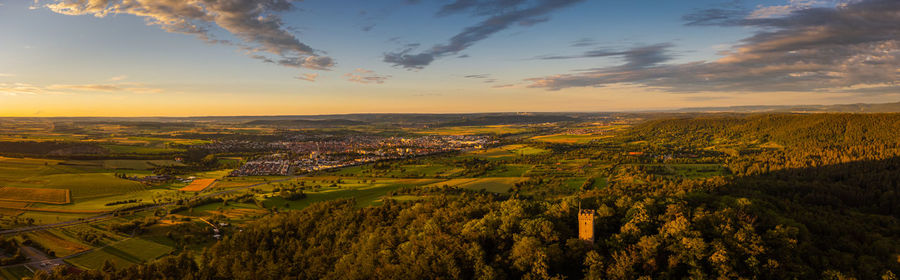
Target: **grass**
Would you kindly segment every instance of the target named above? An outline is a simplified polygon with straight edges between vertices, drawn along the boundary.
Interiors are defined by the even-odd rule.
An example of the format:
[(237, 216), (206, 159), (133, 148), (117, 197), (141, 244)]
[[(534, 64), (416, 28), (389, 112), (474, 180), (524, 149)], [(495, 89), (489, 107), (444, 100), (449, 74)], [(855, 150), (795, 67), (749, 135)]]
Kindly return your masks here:
[(10, 186), (21, 187), (28, 187), (54, 189), (67, 189), (71, 191), (71, 201), (85, 200), (117, 195), (132, 192), (144, 190), (144, 186), (140, 183), (115, 177), (112, 173), (84, 173), (82, 174), (58, 174), (26, 178), (18, 182), (9, 184)]
[(459, 187), (474, 190), (484, 190), (489, 192), (502, 193), (508, 192), (512, 188), (514, 184), (520, 182), (524, 180), (523, 178), (479, 178), (479, 179), (466, 183), (459, 185)]
[(354, 198), (359, 206), (364, 206), (375, 205), (380, 203), (382, 197), (386, 195), (390, 192), (404, 187), (419, 186), (433, 183), (437, 181), (433, 179), (377, 179), (378, 182), (373, 184), (352, 184), (356, 186), (343, 186), (340, 188), (324, 188), (316, 192), (306, 192), (307, 197), (303, 199), (295, 201), (289, 201), (276, 195), (268, 198), (264, 201), (264, 205), (268, 208), (275, 207), (284, 208), (287, 204), (289, 209), (302, 209), (314, 203), (323, 201), (346, 198)]
[(526, 132), (529, 130), (524, 127), (505, 125), (492, 125), (490, 126), (469, 126), (449, 127), (426, 129), (414, 132), (419, 134), (440, 135), (466, 135), (499, 134), (512, 134)]
[(106, 247), (66, 260), (71, 264), (84, 269), (97, 269), (101, 267), (105, 261), (109, 260), (118, 268), (126, 267), (131, 265), (157, 259), (175, 250), (171, 247), (141, 238), (131, 238), (107, 247)]
[(79, 219), (80, 218), (86, 218), (97, 215), (95, 214), (83, 214), (61, 213), (39, 212), (27, 211), (22, 214), (19, 217), (23, 219), (30, 218), (35, 220), (35, 224), (47, 224), (60, 222)]
[(4, 279), (11, 280), (17, 280), (30, 277), (34, 275), (24, 266), (17, 266), (13, 267), (0, 269), (0, 274)]
[(118, 154), (161, 154), (174, 153), (183, 151), (183, 149), (168, 148), (164, 147), (144, 146), (127, 145), (111, 144), (103, 144), (102, 147), (108, 149), (111, 153)]
[(39, 244), (43, 247), (55, 252), (57, 257), (69, 256), (90, 249), (90, 246), (86, 245), (72, 237), (66, 235), (56, 230), (50, 230), (48, 231), (39, 231), (26, 234), (31, 240)]
[(146, 170), (154, 168), (154, 166), (185, 166), (181, 163), (173, 160), (103, 160), (102, 163), (103, 168), (110, 169), (118, 169), (141, 170)]
[(551, 143), (568, 144), (581, 144), (610, 137), (612, 136), (604, 135), (591, 135), (593, 134), (579, 135), (554, 134), (552, 135), (547, 135), (534, 137), (531, 139), (538, 141)]
[(502, 193), (508, 192), (508, 190), (514, 186), (514, 184), (525, 180), (525, 178), (517, 177), (500, 177), (496, 178), (460, 178), (448, 180), (427, 185), (426, 187), (435, 187), (447, 185), (448, 186), (453, 186), (473, 190), (483, 190), (491, 192)]
[(530, 171), (532, 167), (531, 165), (517, 164), (506, 164), (488, 172), (483, 177), (521, 177)]
[(51, 189), (29, 188), (3, 187), (0, 190), (0, 200), (19, 202), (32, 202), (52, 204), (63, 204), (70, 203), (70, 197), (69, 190), (65, 189)]
[(534, 155), (548, 153), (551, 151), (545, 149), (537, 148), (522, 144), (515, 144), (513, 145), (508, 145), (503, 147), (503, 149), (507, 150), (515, 154), (520, 155)]

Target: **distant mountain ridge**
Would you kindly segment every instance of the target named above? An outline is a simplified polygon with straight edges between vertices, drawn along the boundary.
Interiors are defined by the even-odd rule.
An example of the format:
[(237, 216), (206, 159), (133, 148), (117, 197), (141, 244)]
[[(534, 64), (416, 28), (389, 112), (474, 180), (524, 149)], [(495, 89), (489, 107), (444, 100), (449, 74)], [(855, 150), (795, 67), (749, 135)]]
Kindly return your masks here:
[(865, 103), (847, 104), (825, 105), (760, 105), (740, 106), (718, 107), (703, 107), (685, 108), (673, 110), (670, 112), (737, 112), (742, 113), (765, 112), (796, 112), (800, 113), (807, 112), (833, 112), (856, 113), (883, 113), (900, 112), (900, 101), (893, 103), (887, 103), (873, 104)]

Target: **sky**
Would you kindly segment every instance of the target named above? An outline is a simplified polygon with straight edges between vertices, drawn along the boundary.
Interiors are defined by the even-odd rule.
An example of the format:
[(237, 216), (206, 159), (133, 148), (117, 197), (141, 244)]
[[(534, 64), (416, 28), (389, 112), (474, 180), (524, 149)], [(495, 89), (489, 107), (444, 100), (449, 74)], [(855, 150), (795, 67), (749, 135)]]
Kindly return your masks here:
[(761, 1), (721, 0), (688, 1), (662, 0), (607, 1), (595, 0), (215, 0), (0, 0), (0, 116), (153, 116), (286, 115), (364, 113), (578, 112), (649, 110), (715, 106), (872, 103), (900, 102), (900, 0), (783, 0)]

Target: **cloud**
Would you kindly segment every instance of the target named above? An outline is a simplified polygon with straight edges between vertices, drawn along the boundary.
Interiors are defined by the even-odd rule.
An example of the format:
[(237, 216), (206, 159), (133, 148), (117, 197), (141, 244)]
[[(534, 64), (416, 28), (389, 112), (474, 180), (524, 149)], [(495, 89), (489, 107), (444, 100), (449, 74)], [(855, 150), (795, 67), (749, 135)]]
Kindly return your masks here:
[(353, 72), (344, 74), (348, 81), (363, 84), (383, 84), (387, 79), (391, 77), (390, 75), (379, 75), (370, 70), (358, 68)]
[(28, 95), (45, 94), (62, 94), (76, 92), (101, 92), (105, 93), (122, 92), (126, 92), (142, 94), (157, 93), (163, 92), (163, 89), (148, 87), (145, 84), (135, 83), (99, 84), (56, 84), (44, 86), (21, 83), (0, 83), (0, 94), (5, 95), (20, 95), (24, 94)]
[(637, 47), (626, 50), (610, 50), (604, 49), (589, 51), (579, 55), (565, 56), (549, 56), (539, 57), (539, 59), (547, 60), (584, 58), (619, 56), (623, 57), (626, 62), (624, 65), (617, 67), (621, 70), (630, 70), (654, 66), (660, 63), (673, 59), (669, 49), (674, 46), (670, 43), (662, 43), (653, 45)]
[[(104, 17), (111, 14), (129, 14), (144, 18), (148, 24), (159, 26), (166, 31), (193, 35), (209, 43), (234, 44), (227, 41), (215, 39), (210, 29), (215, 25), (239, 38), (242, 42), (238, 44), (251, 57), (267, 62), (278, 61), (287, 63), (277, 63), (284, 66), (317, 69), (326, 69), (334, 65), (331, 58), (320, 56), (317, 51), (287, 31), (277, 13), (293, 9), (292, 0), (239, 0), (217, 1), (195, 0), (164, 0), (146, 1), (124, 0), (53, 0), (43, 6), (57, 13), (69, 15), (92, 15), (98, 17)], [(273, 59), (259, 53), (266, 53), (280, 58)]]
[(396, 66), (401, 66), (408, 69), (421, 69), (428, 65), (435, 60), (435, 55), (430, 53), (410, 54), (411, 49), (408, 49), (401, 52), (393, 53), (386, 53), (383, 58), (384, 62), (390, 63)]
[(311, 82), (315, 82), (319, 74), (315, 73), (317, 74), (303, 74), (300, 76), (296, 77), (296, 79), (303, 80)]
[(487, 83), (493, 83), (497, 81), (496, 79), (492, 78), (490, 74), (474, 74), (470, 75), (467, 75), (463, 76), (464, 78), (481, 80), (482, 82)]
[(792, 0), (786, 5), (764, 6), (760, 5), (757, 9), (750, 13), (747, 17), (753, 19), (770, 18), (774, 18), (786, 16), (795, 11), (807, 9), (823, 4), (823, 2), (816, 0)]
[(4, 95), (13, 96), (24, 94), (29, 95), (39, 94), (45, 91), (40, 87), (28, 84), (22, 83), (0, 83), (0, 95)]
[(711, 8), (696, 11), (692, 13), (683, 16), (682, 18), (687, 26), (723, 26), (738, 25), (741, 20), (749, 15), (751, 11), (741, 8)]
[(529, 26), (549, 20), (548, 14), (556, 10), (584, 1), (585, 0), (537, 0), (533, 1), (519, 0), (458, 0), (443, 6), (438, 13), (438, 17), (460, 13), (470, 13), (477, 16), (487, 16), (487, 18), (477, 24), (467, 27), (461, 32), (450, 38), (447, 43), (435, 45), (428, 50), (415, 54), (411, 53), (411, 48), (396, 52), (385, 53), (383, 61), (401, 67), (409, 69), (421, 69), (428, 65), (438, 58), (450, 55), (455, 55), (476, 43), (489, 37), (514, 25)]
[(596, 45), (597, 43), (594, 39), (588, 38), (581, 38), (581, 39), (574, 41), (569, 45), (572, 47), (587, 47)]
[[(832, 7), (816, 7), (796, 9), (785, 16), (772, 18), (745, 18), (739, 20), (740, 26), (758, 28), (755, 34), (742, 40), (739, 45), (724, 53), (724, 57), (712, 62), (701, 61), (679, 64), (661, 64), (663, 56), (648, 55), (646, 60), (629, 60), (627, 53), (634, 53), (634, 49), (617, 54), (626, 57), (626, 64), (568, 74), (528, 79), (531, 87), (555, 90), (572, 87), (598, 87), (616, 84), (633, 84), (657, 88), (673, 92), (743, 92), (818, 91), (825, 92), (846, 91), (856, 85), (882, 85), (873, 90), (895, 90), (900, 78), (900, 0), (866, 0)], [(719, 22), (723, 25), (731, 25), (737, 22), (729, 20)]]
[(5, 73), (0, 73), (0, 78), (5, 77), (13, 77), (16, 75)]
[(467, 75), (463, 76), (464, 78), (481, 79), (485, 79), (490, 77), (490, 74), (474, 74), (470, 75)]
[(109, 81), (121, 81), (126, 79), (129, 77), (126, 75), (118, 75), (120, 76), (115, 76), (110, 78)]
[(51, 85), (47, 87), (47, 89), (54, 90), (64, 90), (83, 91), (104, 92), (108, 92), (121, 91), (124, 89), (117, 85), (105, 84), (85, 84), (71, 85), (63, 84), (61, 85)]

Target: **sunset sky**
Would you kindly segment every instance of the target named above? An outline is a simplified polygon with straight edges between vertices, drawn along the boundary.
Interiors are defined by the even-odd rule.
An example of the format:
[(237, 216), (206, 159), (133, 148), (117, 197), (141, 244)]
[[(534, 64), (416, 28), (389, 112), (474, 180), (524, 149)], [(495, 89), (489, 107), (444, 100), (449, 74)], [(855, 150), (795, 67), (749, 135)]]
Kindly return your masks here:
[(0, 116), (141, 116), (274, 115), (348, 113), (575, 111), (617, 111), (709, 106), (800, 104), (875, 103), (900, 101), (900, 0), (695, 1), (503, 0), (396, 0), (392, 1), (318, 0), (78, 0), (46, 1), (0, 0)]

